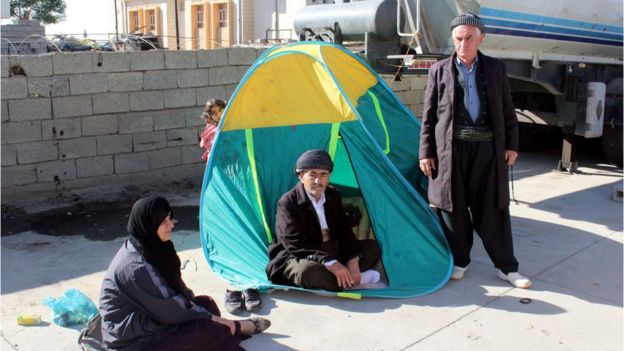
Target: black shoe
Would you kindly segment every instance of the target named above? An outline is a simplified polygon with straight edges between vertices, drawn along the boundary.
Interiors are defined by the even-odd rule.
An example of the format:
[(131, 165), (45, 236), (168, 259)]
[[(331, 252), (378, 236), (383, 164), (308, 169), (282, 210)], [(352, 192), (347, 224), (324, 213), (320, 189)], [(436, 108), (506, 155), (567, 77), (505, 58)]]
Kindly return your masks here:
[(237, 314), (243, 312), (244, 308), (243, 296), (240, 291), (234, 291), (226, 290), (225, 299), (225, 308), (229, 313), (233, 314)]
[(261, 299), (260, 292), (256, 289), (251, 288), (243, 290), (243, 294), (245, 299), (245, 309), (248, 311), (253, 311), (258, 310), (260, 309), (262, 304)]

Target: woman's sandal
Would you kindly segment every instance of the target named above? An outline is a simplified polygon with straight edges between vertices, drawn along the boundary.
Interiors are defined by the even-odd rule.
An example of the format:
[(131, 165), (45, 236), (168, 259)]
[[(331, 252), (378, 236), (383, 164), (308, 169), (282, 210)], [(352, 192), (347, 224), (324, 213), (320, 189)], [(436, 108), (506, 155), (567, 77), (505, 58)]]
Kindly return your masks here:
[(251, 323), (253, 323), (255, 327), (254, 334), (258, 334), (261, 333), (270, 327), (271, 323), (268, 319), (257, 317), (253, 317), (255, 318), (250, 318), (246, 320), (253, 322)]

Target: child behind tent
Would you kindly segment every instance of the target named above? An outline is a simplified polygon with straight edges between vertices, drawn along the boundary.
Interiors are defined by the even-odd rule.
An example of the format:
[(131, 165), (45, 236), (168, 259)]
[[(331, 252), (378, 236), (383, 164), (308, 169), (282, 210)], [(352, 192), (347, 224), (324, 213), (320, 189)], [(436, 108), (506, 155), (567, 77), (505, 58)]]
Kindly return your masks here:
[(207, 162), (217, 130), (218, 125), (227, 103), (223, 100), (213, 98), (207, 101), (203, 112), (201, 116), (206, 122), (205, 130), (200, 135), (200, 141), (199, 146), (205, 148), (205, 151), (202, 156), (202, 161)]

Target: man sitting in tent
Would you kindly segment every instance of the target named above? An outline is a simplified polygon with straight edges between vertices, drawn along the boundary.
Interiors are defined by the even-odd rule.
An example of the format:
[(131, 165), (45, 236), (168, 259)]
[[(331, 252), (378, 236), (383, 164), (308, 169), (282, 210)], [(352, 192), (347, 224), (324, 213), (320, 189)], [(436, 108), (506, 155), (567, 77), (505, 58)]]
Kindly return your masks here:
[(333, 167), (333, 163), (328, 153), (322, 150), (311, 150), (303, 153), (296, 162), (295, 170), (300, 182), (281, 197), (278, 203), (276, 219), (276, 238), (269, 247), (269, 263), (266, 268), (269, 279), (275, 284), (293, 285), (309, 289), (320, 289), (335, 291), (352, 288), (360, 284), (369, 283), (378, 283), (379, 273), (370, 269), (379, 260), (380, 252), (377, 242), (373, 240), (356, 240), (343, 208), (340, 192), (328, 184)]

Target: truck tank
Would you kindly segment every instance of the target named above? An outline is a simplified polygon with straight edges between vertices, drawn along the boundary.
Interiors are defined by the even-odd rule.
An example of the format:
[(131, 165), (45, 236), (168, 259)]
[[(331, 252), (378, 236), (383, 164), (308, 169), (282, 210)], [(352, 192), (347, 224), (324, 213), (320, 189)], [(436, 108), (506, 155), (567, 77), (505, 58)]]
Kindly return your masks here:
[[(447, 56), (454, 53), (449, 22), (458, 14), (469, 11), (480, 16), (485, 26), (486, 37), (480, 48), (483, 53), (503, 60), (506, 65), (518, 118), (522, 125), (520, 142), (538, 150), (544, 125), (560, 128), (564, 136), (562, 156), (557, 169), (573, 173), (576, 169), (574, 137), (594, 138), (602, 136), (605, 154), (610, 162), (622, 166), (622, 91), (623, 5), (621, 0), (602, 0), (590, 1), (568, 0), (371, 0), (337, 5), (317, 5), (304, 8), (296, 17), (295, 24), (298, 34), (302, 28), (315, 26), (335, 29), (337, 23), (345, 36), (353, 41), (365, 37), (365, 55), (373, 67), (381, 70), (380, 58), (396, 56), (400, 43), (396, 39), (400, 32), (417, 32), (415, 27), (406, 28), (410, 22), (417, 22), (419, 52), (426, 55)], [(385, 14), (379, 9), (389, 9), (398, 6), (401, 10)], [(355, 12), (356, 7), (368, 10)], [(401, 22), (397, 27), (397, 17)]]
[(579, 60), (586, 63), (622, 64), (623, 31), (622, 2), (618, 0), (585, 1), (575, 0), (526, 0), (522, 1), (488, 0), (474, 1), (422, 0), (420, 17), (423, 51), (427, 53), (447, 55), (452, 53), (451, 33), (448, 25), (452, 18), (463, 12), (470, 11), (480, 16), (485, 26), (486, 38), (481, 47), (482, 51), (492, 56), (503, 58), (531, 60)]
[[(576, 168), (574, 137), (594, 138), (603, 136), (603, 149), (608, 161), (622, 167), (622, 125), (622, 91), (623, 5), (620, 0), (583, 1), (575, 0), (536, 0), (514, 1), (505, 0), (455, 1), (420, 0), (420, 44), (423, 53), (449, 55), (453, 52), (449, 22), (458, 14), (469, 11), (479, 15), (484, 23), (486, 36), (480, 50), (486, 54), (503, 60), (506, 64), (518, 117), (521, 124), (520, 136), (521, 146), (526, 150), (538, 150), (550, 135), (546, 126), (559, 127), (563, 133), (562, 157), (558, 166), (560, 171), (574, 172)], [(405, 1), (407, 5), (414, 11), (417, 1)]]

